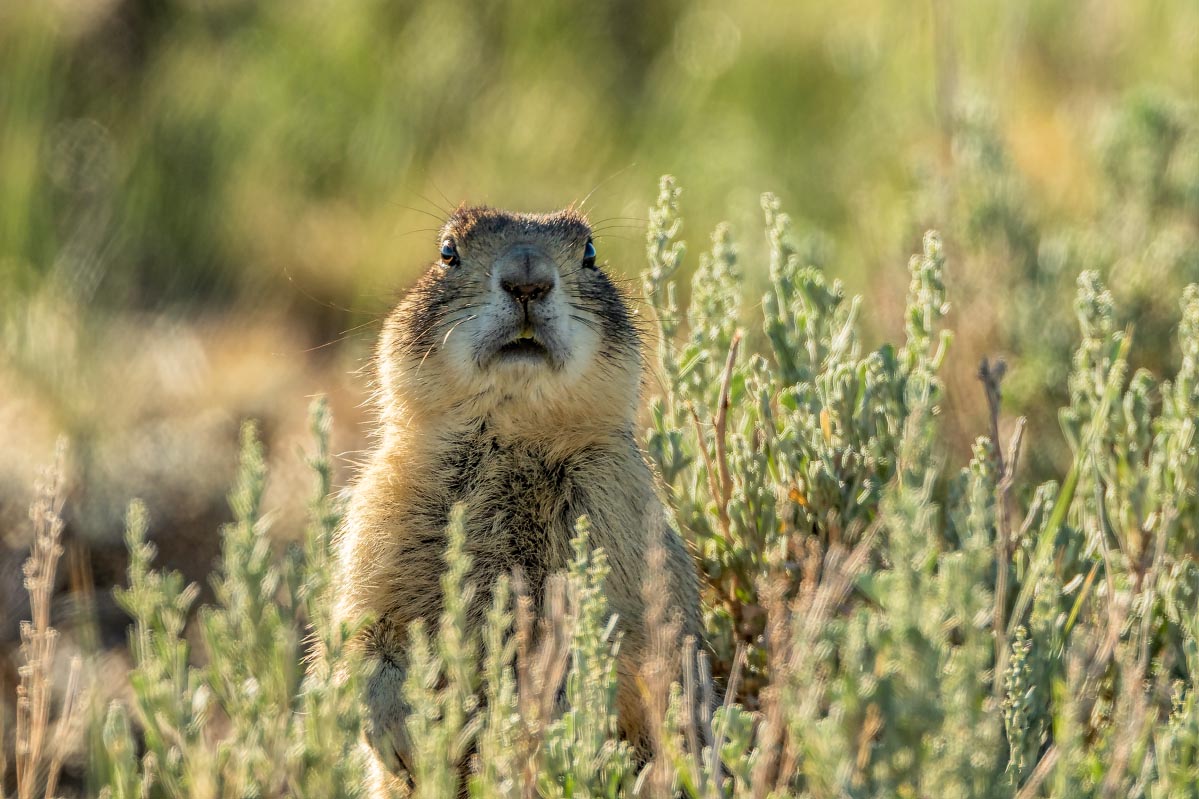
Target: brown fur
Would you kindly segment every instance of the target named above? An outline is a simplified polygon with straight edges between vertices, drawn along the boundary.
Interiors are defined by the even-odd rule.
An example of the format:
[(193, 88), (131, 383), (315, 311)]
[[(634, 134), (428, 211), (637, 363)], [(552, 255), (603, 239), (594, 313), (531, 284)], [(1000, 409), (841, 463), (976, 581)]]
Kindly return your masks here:
[[(418, 618), (434, 626), (442, 607), (440, 585), (449, 511), (457, 502), (466, 504), (466, 549), (473, 561), (468, 579), (480, 589), (470, 610), (471, 623), (481, 624), (495, 578), (519, 567), (536, 598), (548, 575), (567, 567), (575, 519), (586, 514), (592, 523), (591, 545), (605, 549), (611, 568), (605, 590), (623, 636), (618, 701), (622, 732), (633, 741), (644, 742), (643, 712), (634, 677), (647, 643), (643, 590), (649, 546), (659, 538), (665, 547), (669, 603), (682, 617), (684, 633), (700, 639), (701, 627), (695, 567), (681, 540), (667, 525), (652, 474), (637, 445), (633, 429), (640, 383), (640, 342), (619, 292), (600, 268), (583, 265), (583, 250), (592, 232), (584, 217), (570, 209), (550, 215), (520, 215), (484, 208), (460, 208), (447, 222), (441, 238), (453, 241), (460, 261), (452, 266), (436, 262), (389, 316), (377, 349), (379, 444), (356, 482), (339, 544), (338, 617), (349, 621), (368, 614), (377, 620), (361, 637), (371, 671), (366, 690), (367, 734), (381, 791), (408, 757), (401, 698), (406, 630)], [(548, 352), (544, 361), (489, 361), (499, 342), (510, 340), (521, 325), (534, 325)], [(501, 290), (502, 280), (535, 275), (553, 281), (553, 295), (532, 312)]]

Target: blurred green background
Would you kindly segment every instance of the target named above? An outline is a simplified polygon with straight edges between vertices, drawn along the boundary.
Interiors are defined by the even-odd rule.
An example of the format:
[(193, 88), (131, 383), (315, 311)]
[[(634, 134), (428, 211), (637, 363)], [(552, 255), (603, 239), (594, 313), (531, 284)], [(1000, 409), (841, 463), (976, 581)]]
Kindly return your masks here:
[[(1199, 277), (1199, 2), (1091, 0), (764, 2), (505, 2), (329, 0), (7, 0), (0, 7), (0, 435), (0, 526), (10, 547), (20, 550), (28, 486), (59, 432), (72, 439), (72, 531), (95, 548), (117, 540), (125, 502), (145, 496), (157, 529), (210, 541), (231, 471), (238, 420), (258, 416), (279, 462), (275, 490), (288, 491), (308, 395), (328, 391), (341, 424), (336, 440), (348, 468), (367, 441), (366, 380), (351, 373), (364, 362), (380, 315), (434, 255), (437, 219), (462, 200), (540, 211), (582, 200), (603, 231), (598, 246), (614, 272), (633, 276), (644, 262), (644, 220), (660, 173), (674, 173), (682, 183), (692, 266), (717, 221), (730, 220), (755, 295), (766, 276), (759, 193), (774, 191), (796, 219), (808, 257), (867, 297), (863, 321), (875, 341), (900, 332), (906, 261), (928, 227), (945, 235), (957, 338), (948, 363), (947, 439), (958, 453), (986, 429), (984, 397), (973, 376), (982, 355), (1004, 355), (1011, 366), (1005, 416), (1031, 415), (1030, 469), (1050, 474), (1066, 453), (1054, 421), (1076, 335), (1071, 302), (1076, 274), (1085, 267), (1103, 270), (1136, 334), (1136, 359), (1157, 369), (1171, 365), (1179, 288)], [(178, 555), (204, 570), (205, 557)]]

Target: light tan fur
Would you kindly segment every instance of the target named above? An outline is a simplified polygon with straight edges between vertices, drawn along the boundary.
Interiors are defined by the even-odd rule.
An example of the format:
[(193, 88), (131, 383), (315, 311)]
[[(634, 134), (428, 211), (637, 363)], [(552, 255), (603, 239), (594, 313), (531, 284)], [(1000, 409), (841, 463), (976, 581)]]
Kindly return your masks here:
[[(473, 561), (468, 579), (479, 588), (470, 611), (471, 624), (481, 624), (495, 578), (519, 567), (536, 599), (548, 576), (567, 567), (575, 519), (586, 514), (592, 523), (591, 545), (605, 549), (611, 568), (605, 590), (623, 636), (618, 701), (622, 733), (644, 745), (643, 710), (634, 678), (647, 642), (643, 590), (649, 547), (659, 539), (665, 549), (669, 604), (682, 616), (684, 633), (699, 639), (701, 628), (695, 567), (680, 538), (668, 527), (651, 472), (636, 443), (633, 428), (639, 400), (641, 361), (638, 337), (619, 293), (600, 268), (582, 262), (591, 231), (583, 216), (569, 210), (549, 215), (518, 215), (487, 209), (460, 208), (448, 221), (439, 240), (453, 243), (456, 263), (436, 263), (390, 315), (376, 351), (380, 442), (356, 482), (340, 539), (336, 605), (339, 619), (376, 618), (361, 640), (370, 667), (366, 690), (367, 739), (374, 755), (378, 796), (383, 794), (408, 757), (401, 698), (406, 630), (417, 618), (434, 627), (442, 607), (440, 586), (449, 510), (457, 503), (465, 503), (466, 549)], [(505, 357), (495, 349), (522, 336), (544, 343), (544, 357)], [(542, 299), (525, 303), (503, 287), (524, 279), (551, 287)]]

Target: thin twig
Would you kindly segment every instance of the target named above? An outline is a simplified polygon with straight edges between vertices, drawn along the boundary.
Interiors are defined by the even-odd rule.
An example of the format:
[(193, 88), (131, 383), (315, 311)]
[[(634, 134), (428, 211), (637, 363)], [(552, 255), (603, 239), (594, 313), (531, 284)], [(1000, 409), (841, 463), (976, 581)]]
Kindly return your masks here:
[(1018, 419), (1009, 446), (1008, 456), (1005, 460), (1000, 441), (999, 427), (1002, 399), (1001, 383), (1006, 373), (1006, 364), (1001, 358), (992, 362), (985, 358), (980, 363), (977, 375), (983, 386), (988, 409), (991, 447), (995, 466), (999, 478), (995, 488), (996, 520), (996, 538), (995, 542), (996, 580), (992, 626), (995, 642), (994, 667), (992, 671), (993, 693), (997, 700), (1001, 696), (1008, 657), (1008, 643), (1006, 610), (1011, 556), (1013, 549), (1013, 541), (1010, 517), (1010, 494), (1014, 479), (1026, 421), (1023, 416)]
[(1006, 466), (996, 488), (996, 512), (997, 516), (996, 557), (997, 570), (993, 625), (995, 637), (995, 666), (993, 672), (993, 693), (998, 698), (1001, 693), (1007, 665), (1008, 650), (1006, 610), (1011, 554), (1013, 550), (1010, 507), (1012, 489), (1018, 464), (1026, 421), (1026, 417), (1019, 417), (1010, 441)]
[(685, 729), (691, 756), (687, 759), (691, 772), (693, 784), (697, 786), (701, 784), (700, 756), (702, 751), (699, 739), (697, 704), (698, 687), (697, 683), (696, 642), (693, 637), (689, 636), (684, 639), (683, 654), (683, 672), (685, 701), (684, 705)]
[(1043, 755), (1037, 765), (1033, 770), (1025, 784), (1017, 794), (1015, 799), (1032, 799), (1037, 793), (1041, 785), (1054, 768), (1060, 756), (1060, 751), (1054, 744)]
[(723, 797), (723, 791), (720, 785), (722, 779), (720, 753), (723, 747), (726, 737), (729, 713), (736, 696), (739, 681), (747, 659), (747, 652), (744, 644), (738, 644), (734, 657), (732, 668), (727, 686), (723, 704), (724, 713), (721, 719), (721, 723), (716, 727), (715, 738), (712, 748), (713, 774), (713, 780), (710, 786), (710, 797)]
[(1164, 564), (1169, 530), (1177, 514), (1177, 510), (1171, 502), (1164, 510), (1160, 518), (1159, 530), (1156, 537), (1154, 555), (1146, 578), (1147, 589), (1144, 601), (1144, 612), (1139, 632), (1140, 642), (1140, 650), (1137, 663), (1143, 673), (1147, 668), (1149, 659), (1149, 646), (1152, 635), (1150, 619), (1154, 618), (1151, 610), (1156, 598), (1157, 583)]
[[(1015, 422), (1016, 427), (1009, 442), (1006, 470), (999, 486), (1006, 495), (1010, 493), (1010, 489), (1014, 483), (1015, 474), (1018, 467), (1019, 459), (1022, 449), (1022, 441), (1028, 418), (1021, 416)], [(1013, 540), (1012, 544), (1019, 543)]]
[[(701, 717), (704, 746), (710, 747), (714, 744), (715, 736), (712, 716), (715, 703), (714, 690), (709, 657), (702, 649), (697, 649), (697, 663), (699, 683), (703, 692), (703, 698), (701, 708)], [(719, 760), (717, 756), (712, 768), (714, 774), (718, 773), (719, 767)]]
[(688, 407), (695, 429), (700, 452), (705, 464), (710, 493), (717, 502), (718, 506), (718, 515), (722, 530), (726, 538), (730, 535), (730, 521), (727, 511), (727, 503), (722, 500), (724, 494), (718, 482), (718, 478), (715, 467), (707, 448), (701, 421), (693, 404), (687, 403)]
[(730, 401), (730, 390), (732, 375), (739, 347), (743, 334), (738, 330), (733, 335), (723, 374), (715, 422), (715, 445), (717, 461), (720, 470), (721, 484), (720, 505), (722, 513), (727, 513), (727, 506), (731, 498), (732, 490), (732, 482), (729, 471), (726, 446), (727, 417)]
[(78, 700), (82, 661), (79, 656), (74, 656), (71, 661), (64, 703), (56, 729), (56, 742), (47, 774), (47, 780), (44, 795), (46, 799), (53, 799), (57, 794), (58, 781), (67, 752), (69, 737), (66, 733), (76, 724), (78, 714), (81, 710)]
[(990, 431), (990, 438), (998, 473), (1001, 475), (1005, 474), (1003, 453), (1000, 448), (999, 429), (999, 420), (1002, 396), (1001, 383), (1006, 373), (1006, 363), (1001, 359), (996, 359), (993, 364), (985, 358), (980, 363), (977, 375), (983, 385), (989, 411)]
[[(6, 753), (6, 735), (0, 732), (0, 775), (6, 775), (8, 772), (8, 765)], [(0, 696), (0, 719), (8, 719), (7, 708), (4, 697), (1, 693)], [(0, 780), (4, 780), (3, 776), (0, 776)]]

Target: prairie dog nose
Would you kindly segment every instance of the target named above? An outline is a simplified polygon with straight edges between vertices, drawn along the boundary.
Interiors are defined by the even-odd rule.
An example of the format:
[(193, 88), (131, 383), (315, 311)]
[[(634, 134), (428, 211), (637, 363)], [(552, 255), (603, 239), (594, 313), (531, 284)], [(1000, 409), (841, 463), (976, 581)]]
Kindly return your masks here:
[(518, 301), (523, 303), (540, 299), (549, 293), (553, 287), (552, 281), (525, 282), (515, 282), (507, 280), (501, 280), (501, 288)]
[(526, 305), (531, 302), (538, 301), (549, 295), (556, 285), (557, 271), (555, 262), (538, 248), (530, 245), (517, 245), (500, 257), (496, 264), (496, 274), (500, 288), (519, 303)]

